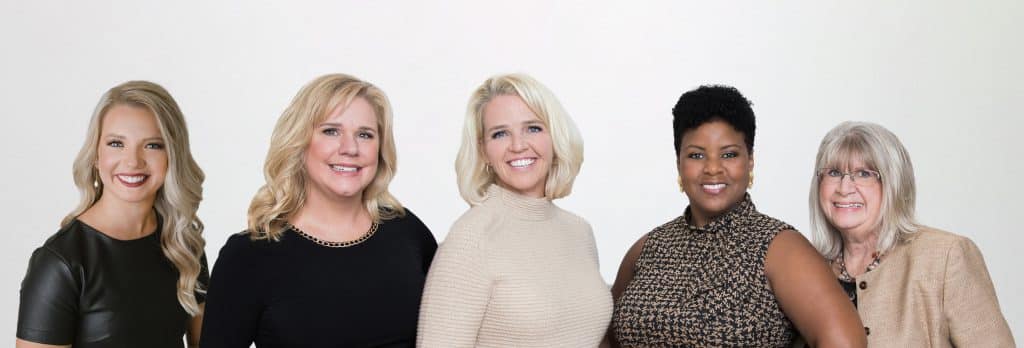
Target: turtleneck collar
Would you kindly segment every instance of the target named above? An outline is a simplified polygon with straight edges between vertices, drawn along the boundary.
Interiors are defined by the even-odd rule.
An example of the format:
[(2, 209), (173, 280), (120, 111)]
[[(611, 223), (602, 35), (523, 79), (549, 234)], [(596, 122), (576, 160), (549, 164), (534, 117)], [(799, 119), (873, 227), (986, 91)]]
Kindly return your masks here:
[(535, 221), (545, 220), (551, 218), (555, 211), (555, 207), (552, 202), (545, 198), (533, 198), (521, 195), (501, 187), (496, 184), (492, 184), (487, 190), (485, 201), (495, 201), (499, 203), (507, 213), (519, 219)]
[(734, 220), (740, 217), (744, 217), (756, 212), (756, 208), (751, 198), (749, 193), (745, 193), (743, 199), (732, 207), (729, 211), (712, 218), (704, 227), (697, 227), (693, 223), (691, 207), (687, 207), (684, 213), (684, 222), (691, 230), (698, 231), (704, 231), (717, 232), (728, 226)]

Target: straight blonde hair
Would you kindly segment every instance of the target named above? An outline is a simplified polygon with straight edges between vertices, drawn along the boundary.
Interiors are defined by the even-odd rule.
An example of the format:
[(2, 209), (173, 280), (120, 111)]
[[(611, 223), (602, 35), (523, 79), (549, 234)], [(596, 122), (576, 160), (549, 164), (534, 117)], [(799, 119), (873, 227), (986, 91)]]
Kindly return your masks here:
[(818, 173), (823, 168), (849, 168), (851, 162), (859, 159), (869, 169), (879, 172), (882, 189), (882, 203), (878, 220), (874, 222), (878, 227), (876, 250), (880, 253), (888, 252), (899, 242), (907, 239), (919, 230), (920, 226), (915, 217), (916, 186), (910, 156), (898, 138), (886, 128), (874, 123), (846, 121), (840, 124), (828, 132), (820, 144), (815, 163), (815, 170), (810, 189), (809, 200), (813, 246), (830, 261), (837, 258), (843, 248), (843, 239), (841, 233), (828, 220), (820, 203), (819, 192), (821, 177)]
[(73, 164), (73, 177), (81, 197), (78, 205), (61, 222), (62, 227), (66, 226), (91, 207), (101, 198), (103, 186), (95, 167), (103, 117), (113, 106), (122, 105), (144, 108), (154, 115), (165, 144), (168, 158), (168, 171), (163, 185), (158, 191), (153, 207), (162, 219), (161, 238), (161, 250), (179, 273), (177, 284), (177, 299), (186, 312), (194, 316), (201, 313), (195, 294), (206, 292), (198, 281), (205, 244), (202, 233), (204, 227), (196, 213), (202, 198), (202, 186), (205, 176), (191, 154), (189, 137), (184, 117), (174, 99), (163, 87), (149, 81), (128, 81), (112, 88), (103, 95), (94, 111), (87, 130), (86, 139)]
[(545, 198), (551, 200), (564, 197), (571, 193), (572, 187), (583, 161), (583, 141), (574, 123), (552, 92), (540, 82), (525, 74), (507, 74), (490, 77), (472, 93), (468, 105), (462, 135), (462, 140), (456, 162), (457, 181), (460, 193), (464, 200), (471, 205), (479, 204), (484, 200), (487, 188), (496, 181), (496, 177), (494, 173), (486, 169), (486, 162), (482, 159), (483, 125), (484, 110), (487, 104), (497, 96), (509, 95), (520, 97), (549, 130), (552, 142), (554, 158), (545, 183)]
[(363, 192), (362, 201), (374, 222), (404, 216), (405, 210), (396, 198), (389, 193), (388, 186), (397, 171), (397, 159), (392, 127), (392, 113), (390, 103), (382, 90), (369, 83), (345, 74), (329, 74), (317, 78), (305, 85), (298, 93), (278, 120), (272, 135), (264, 167), (265, 184), (258, 191), (252, 200), (248, 212), (248, 228), (251, 238), (279, 240), (288, 217), (305, 204), (308, 175), (305, 168), (304, 157), (316, 126), (328, 117), (330, 112), (340, 106), (347, 107), (356, 98), (363, 98), (370, 103), (375, 112), (379, 131), (379, 142), (378, 167), (373, 180)]

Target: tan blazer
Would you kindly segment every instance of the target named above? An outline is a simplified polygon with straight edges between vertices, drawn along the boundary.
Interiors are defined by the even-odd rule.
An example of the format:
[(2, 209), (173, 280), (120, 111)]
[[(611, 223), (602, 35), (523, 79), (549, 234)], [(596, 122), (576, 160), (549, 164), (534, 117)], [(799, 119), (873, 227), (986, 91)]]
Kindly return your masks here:
[(1014, 340), (1009, 327), (1001, 312), (993, 285), (979, 249), (970, 239), (947, 232), (925, 227), (907, 241), (901, 242), (884, 257), (880, 265), (873, 271), (860, 275), (857, 280), (858, 311), (868, 333), (869, 347), (1015, 347)]

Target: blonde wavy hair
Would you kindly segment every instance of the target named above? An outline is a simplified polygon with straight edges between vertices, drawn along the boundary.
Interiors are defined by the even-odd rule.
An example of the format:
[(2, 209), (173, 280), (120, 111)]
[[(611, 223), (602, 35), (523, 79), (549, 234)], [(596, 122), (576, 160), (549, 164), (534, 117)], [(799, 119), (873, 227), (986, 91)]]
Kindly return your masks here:
[(573, 121), (550, 90), (532, 77), (524, 74), (507, 74), (490, 77), (472, 93), (469, 101), (464, 124), (461, 144), (455, 165), (459, 190), (464, 200), (471, 205), (479, 204), (484, 200), (487, 188), (496, 180), (495, 173), (486, 169), (482, 146), (484, 132), (483, 120), (485, 106), (497, 96), (509, 95), (520, 97), (530, 109), (547, 126), (552, 142), (554, 159), (545, 184), (545, 198), (552, 200), (564, 197), (571, 193), (572, 186), (583, 162), (583, 141)]
[(73, 164), (74, 182), (81, 194), (80, 203), (61, 222), (62, 227), (68, 225), (97, 202), (101, 197), (104, 188), (95, 167), (103, 117), (115, 105), (127, 105), (147, 109), (154, 117), (164, 141), (168, 159), (167, 174), (162, 187), (158, 190), (153, 208), (162, 219), (161, 238), (161, 248), (164, 255), (178, 271), (177, 299), (186, 312), (194, 316), (201, 313), (195, 294), (206, 292), (198, 281), (205, 244), (202, 234), (204, 226), (196, 213), (202, 198), (202, 186), (205, 176), (191, 154), (189, 137), (184, 117), (173, 97), (162, 86), (146, 81), (128, 81), (112, 88), (103, 95), (95, 109), (88, 127), (85, 141)]
[(852, 160), (859, 159), (869, 169), (879, 172), (882, 192), (882, 201), (878, 221), (873, 222), (879, 227), (876, 250), (881, 253), (889, 252), (900, 240), (905, 240), (919, 230), (920, 226), (915, 217), (916, 188), (913, 168), (909, 154), (896, 135), (880, 125), (872, 123), (847, 121), (840, 124), (827, 133), (820, 144), (814, 167), (815, 173), (811, 183), (809, 199), (812, 239), (812, 243), (819, 252), (829, 260), (837, 258), (843, 247), (843, 239), (840, 231), (829, 222), (820, 203), (819, 190), (821, 179), (817, 172), (823, 168), (848, 168)]
[(248, 231), (252, 239), (263, 239), (278, 240), (289, 216), (305, 204), (308, 174), (305, 168), (304, 155), (311, 141), (315, 127), (326, 119), (331, 111), (340, 106), (347, 107), (356, 98), (362, 98), (369, 102), (375, 111), (380, 140), (377, 171), (371, 183), (363, 190), (362, 201), (374, 221), (404, 216), (405, 211), (399, 201), (389, 193), (388, 186), (397, 171), (397, 159), (392, 127), (392, 111), (387, 97), (381, 89), (355, 77), (343, 74), (329, 74), (317, 78), (305, 85), (298, 93), (278, 120), (273, 132), (264, 167), (265, 184), (258, 191), (252, 200), (248, 212)]

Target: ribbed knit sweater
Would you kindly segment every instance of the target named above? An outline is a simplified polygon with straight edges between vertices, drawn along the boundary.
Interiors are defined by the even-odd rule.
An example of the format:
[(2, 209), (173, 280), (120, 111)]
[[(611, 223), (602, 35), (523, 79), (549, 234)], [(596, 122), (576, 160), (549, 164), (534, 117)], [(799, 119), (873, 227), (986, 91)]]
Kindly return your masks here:
[(546, 199), (527, 198), (492, 184), (483, 203), (473, 207), (455, 222), (446, 239), (439, 248), (428, 274), (421, 304), (418, 328), (417, 347), (596, 347), (607, 329), (612, 311), (612, 303), (609, 288), (599, 273), (597, 252), (591, 228), (585, 220), (556, 206)]

